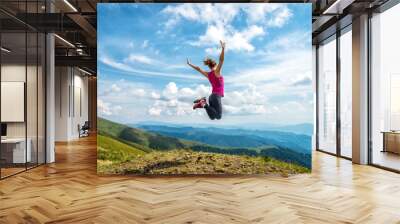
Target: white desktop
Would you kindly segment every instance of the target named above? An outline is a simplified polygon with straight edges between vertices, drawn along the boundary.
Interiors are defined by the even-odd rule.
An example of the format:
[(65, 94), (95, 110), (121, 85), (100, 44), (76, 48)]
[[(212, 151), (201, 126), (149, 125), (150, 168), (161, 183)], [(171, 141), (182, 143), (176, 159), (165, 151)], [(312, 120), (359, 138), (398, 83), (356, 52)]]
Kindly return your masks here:
[(25, 150), (25, 138), (2, 138), (1, 141), (2, 147), (7, 147), (5, 148), (12, 147), (12, 163), (18, 164), (20, 163), (31, 162), (31, 139), (26, 139), (27, 144), (26, 151)]
[(17, 123), (25, 122), (24, 110), (25, 100), (25, 82), (6, 82), (2, 81), (1, 84), (1, 143), (2, 156), (7, 153), (7, 158), (1, 158), (6, 159), (7, 163), (11, 163), (18, 164), (22, 163), (31, 162), (31, 150), (32, 142), (30, 138), (20, 137), (11, 137), (7, 136), (7, 126)]

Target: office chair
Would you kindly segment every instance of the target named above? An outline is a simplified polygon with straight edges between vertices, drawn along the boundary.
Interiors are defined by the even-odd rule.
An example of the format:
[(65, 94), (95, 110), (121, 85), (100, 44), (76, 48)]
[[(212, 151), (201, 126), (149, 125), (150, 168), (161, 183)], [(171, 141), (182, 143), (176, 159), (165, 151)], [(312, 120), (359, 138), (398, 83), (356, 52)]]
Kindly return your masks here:
[(89, 130), (90, 128), (89, 121), (85, 121), (84, 125), (81, 126), (83, 127), (79, 127), (81, 125), (78, 125), (79, 132), (79, 138), (81, 137), (85, 137), (89, 136)]

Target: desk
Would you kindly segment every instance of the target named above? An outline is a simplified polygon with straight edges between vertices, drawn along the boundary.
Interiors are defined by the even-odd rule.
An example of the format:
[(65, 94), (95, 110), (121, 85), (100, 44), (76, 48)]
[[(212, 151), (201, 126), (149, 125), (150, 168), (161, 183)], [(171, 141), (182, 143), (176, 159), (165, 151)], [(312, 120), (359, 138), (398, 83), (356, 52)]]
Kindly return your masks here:
[(400, 154), (400, 132), (396, 131), (397, 132), (387, 131), (386, 132), (382, 132), (383, 134), (383, 148), (382, 152), (390, 152), (398, 154)]
[(25, 152), (25, 138), (4, 138), (6, 139), (1, 139), (2, 151), (2, 156), (6, 161), (6, 163), (12, 163), (16, 164), (21, 163), (31, 162), (31, 139), (28, 138), (27, 141), (28, 143)]

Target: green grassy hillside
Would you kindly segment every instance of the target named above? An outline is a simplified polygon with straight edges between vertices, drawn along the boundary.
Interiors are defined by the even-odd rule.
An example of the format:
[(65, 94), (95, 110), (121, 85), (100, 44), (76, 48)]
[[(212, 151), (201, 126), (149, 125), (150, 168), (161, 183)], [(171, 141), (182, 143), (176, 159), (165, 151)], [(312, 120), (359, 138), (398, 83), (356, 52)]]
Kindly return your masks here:
[(139, 149), (135, 148), (131, 146), (114, 139), (113, 138), (100, 135), (98, 135), (97, 138), (98, 147), (97, 156), (98, 160), (103, 160), (115, 162), (124, 162), (132, 160), (138, 156), (139, 155), (143, 155), (146, 153), (145, 152)]
[(268, 157), (259, 157), (221, 154), (217, 153), (196, 152), (189, 150), (172, 150), (168, 151), (156, 151), (142, 155), (134, 156), (132, 160), (120, 163), (112, 163), (105, 161), (98, 161), (98, 174), (137, 174), (141, 175), (146, 174), (231, 174), (278, 174), (283, 176), (287, 176), (293, 174), (306, 173), (311, 170), (301, 166), (276, 160)]
[(185, 142), (173, 137), (168, 137), (143, 131), (139, 129), (133, 128), (104, 119), (100, 118), (98, 120), (98, 126), (99, 134), (104, 136), (108, 136), (112, 137), (141, 150), (149, 152), (153, 149), (158, 150), (165, 150), (178, 149), (187, 148)]

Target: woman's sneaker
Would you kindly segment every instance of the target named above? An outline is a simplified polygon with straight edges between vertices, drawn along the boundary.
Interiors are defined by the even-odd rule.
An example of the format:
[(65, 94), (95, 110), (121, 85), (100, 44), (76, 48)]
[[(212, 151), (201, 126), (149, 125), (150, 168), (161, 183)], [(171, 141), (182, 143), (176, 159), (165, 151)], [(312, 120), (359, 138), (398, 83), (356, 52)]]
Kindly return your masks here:
[(193, 110), (197, 109), (198, 108), (204, 108), (204, 107), (206, 104), (206, 100), (207, 99), (203, 98), (196, 101), (198, 102), (193, 105)]
[(202, 98), (197, 99), (192, 103), (197, 103), (201, 101), (202, 100), (206, 100), (206, 97), (202, 97)]

